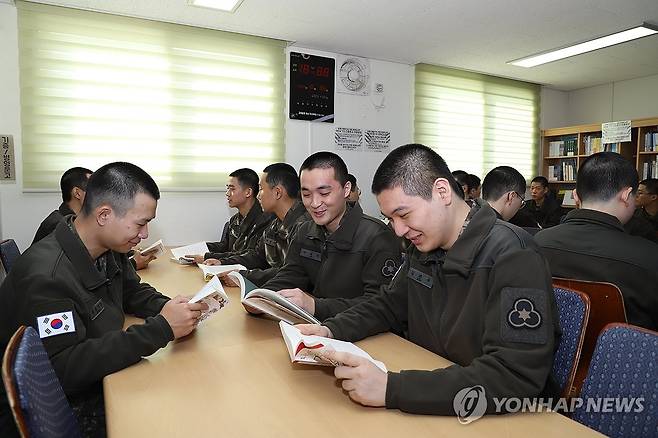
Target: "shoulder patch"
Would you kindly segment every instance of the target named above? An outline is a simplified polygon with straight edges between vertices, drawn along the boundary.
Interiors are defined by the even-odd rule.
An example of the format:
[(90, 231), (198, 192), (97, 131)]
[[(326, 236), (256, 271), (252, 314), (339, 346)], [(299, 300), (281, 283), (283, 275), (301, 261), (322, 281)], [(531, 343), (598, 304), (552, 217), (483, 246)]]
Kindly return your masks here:
[(381, 271), (383, 276), (388, 277), (393, 277), (397, 272), (399, 268), (393, 259), (387, 259), (385, 261)]
[(546, 292), (540, 289), (526, 288), (502, 288), (500, 313), (501, 323), (501, 337), (504, 342), (518, 342), (536, 344), (543, 344), (547, 342), (548, 334), (548, 328), (545, 322), (548, 306)]
[(75, 326), (72, 311), (66, 311), (37, 317), (37, 324), (40, 338), (44, 338), (57, 335), (75, 332)]

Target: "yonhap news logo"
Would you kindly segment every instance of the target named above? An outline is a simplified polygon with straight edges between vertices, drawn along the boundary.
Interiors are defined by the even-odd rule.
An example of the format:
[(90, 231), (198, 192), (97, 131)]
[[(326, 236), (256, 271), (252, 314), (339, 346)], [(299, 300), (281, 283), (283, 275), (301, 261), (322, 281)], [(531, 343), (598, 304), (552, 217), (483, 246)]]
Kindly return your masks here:
[[(541, 412), (556, 412), (566, 414), (570, 414), (579, 409), (584, 410), (588, 413), (640, 413), (644, 411), (646, 400), (642, 397), (614, 397), (580, 398), (576, 397), (569, 399), (565, 398), (517, 397), (492, 397), (494, 413)], [(487, 409), (487, 403), (486, 392), (483, 386), (478, 385), (464, 388), (457, 393), (453, 400), (453, 408), (461, 424), (468, 424), (482, 417)]]
[(485, 414), (487, 407), (487, 402), (484, 389), (480, 384), (472, 387), (468, 387), (461, 390), (456, 394), (453, 400), (453, 408), (461, 424), (468, 424), (480, 418)]

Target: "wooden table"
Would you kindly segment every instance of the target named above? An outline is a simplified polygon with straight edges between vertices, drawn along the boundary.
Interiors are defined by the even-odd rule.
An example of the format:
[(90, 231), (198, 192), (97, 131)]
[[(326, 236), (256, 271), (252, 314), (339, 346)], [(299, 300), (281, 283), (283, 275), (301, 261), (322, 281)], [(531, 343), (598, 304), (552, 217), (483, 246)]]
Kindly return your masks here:
[[(455, 417), (413, 415), (394, 410), (364, 407), (350, 400), (333, 377), (333, 368), (292, 364), (276, 322), (247, 315), (239, 301), (239, 290), (228, 290), (231, 301), (229, 305), (203, 324), (190, 336), (174, 342), (137, 364), (105, 378), (104, 383), (108, 433), (110, 437), (294, 437), (343, 437), (354, 436), (407, 437), (498, 436), (528, 438), (549, 437), (596, 436), (595, 432), (557, 413), (517, 414), (485, 417), (468, 425), (461, 425)], [(386, 364), (389, 370), (411, 369), (432, 369), (448, 366), (450, 362), (401, 338), (387, 333), (361, 341), (358, 345)], [(202, 272), (195, 266), (182, 266), (163, 258), (151, 263), (148, 269), (140, 272), (141, 278), (169, 296), (194, 293), (203, 286)]]

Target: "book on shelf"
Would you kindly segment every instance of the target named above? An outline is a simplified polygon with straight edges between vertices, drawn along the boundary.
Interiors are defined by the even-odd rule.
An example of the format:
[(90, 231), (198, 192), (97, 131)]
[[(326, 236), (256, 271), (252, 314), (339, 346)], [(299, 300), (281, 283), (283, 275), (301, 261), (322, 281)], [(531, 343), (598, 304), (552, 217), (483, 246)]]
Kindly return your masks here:
[(549, 157), (568, 156), (573, 156), (577, 155), (578, 149), (577, 142), (577, 138), (573, 137), (563, 138), (559, 140), (549, 141), (549, 150), (548, 155)]
[(577, 205), (575, 199), (573, 195), (573, 190), (571, 189), (562, 189), (564, 190), (560, 190), (558, 194), (558, 198), (562, 197), (562, 206), (570, 207), (574, 207)]
[(647, 132), (646, 134), (645, 132), (644, 143), (644, 152), (653, 152), (657, 150), (658, 144), (658, 132)]
[(350, 353), (368, 360), (384, 372), (388, 372), (386, 366), (380, 361), (375, 360), (366, 352), (352, 343), (314, 335), (304, 335), (295, 327), (281, 320), (279, 324), (283, 338), (290, 356), (291, 362), (314, 365), (331, 366), (338, 366), (342, 364), (324, 358), (323, 353), (326, 351), (333, 351)]
[(202, 271), (205, 281), (209, 281), (219, 275), (233, 271), (247, 270), (245, 266), (239, 264), (223, 265), (212, 265), (198, 264), (198, 266)]
[[(165, 248), (162, 240), (158, 240), (158, 241), (154, 243), (146, 248), (136, 250), (141, 256), (146, 257), (150, 256), (157, 257), (165, 253)], [(130, 258), (133, 259), (134, 257), (134, 253)]]
[(642, 179), (654, 178), (658, 178), (658, 160), (654, 158), (652, 161), (645, 161), (643, 164)]
[(239, 285), (241, 301), (246, 310), (252, 312), (257, 311), (279, 320), (292, 324), (303, 323), (320, 324), (320, 321), (308, 312), (274, 291), (257, 287), (237, 271), (232, 271), (227, 275)]
[(215, 277), (203, 286), (188, 302), (191, 303), (195, 303), (199, 302), (207, 304), (209, 309), (202, 311), (199, 322), (200, 323), (213, 316), (217, 312), (229, 304), (229, 299), (223, 288), (219, 278)]
[(176, 262), (180, 264), (191, 265), (195, 263), (193, 258), (185, 257), (187, 255), (196, 255), (200, 254), (202, 255), (208, 252), (208, 248), (206, 242), (198, 242), (196, 243), (171, 249), (172, 256), (171, 259)]

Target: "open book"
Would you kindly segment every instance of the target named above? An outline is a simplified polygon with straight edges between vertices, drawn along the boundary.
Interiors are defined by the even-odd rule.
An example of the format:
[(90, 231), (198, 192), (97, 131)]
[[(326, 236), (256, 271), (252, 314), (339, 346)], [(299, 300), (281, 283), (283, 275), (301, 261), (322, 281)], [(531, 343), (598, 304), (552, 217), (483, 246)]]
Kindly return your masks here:
[(198, 264), (198, 267), (202, 270), (204, 277), (204, 281), (209, 281), (213, 278), (220, 274), (232, 271), (239, 270), (247, 270), (244, 266), (239, 264), (225, 265), (212, 265)]
[(208, 309), (202, 312), (199, 322), (200, 323), (213, 315), (229, 303), (229, 299), (223, 288), (223, 287), (220, 281), (217, 277), (213, 277), (207, 284), (188, 301), (190, 303), (202, 302), (208, 305)]
[(187, 255), (203, 255), (208, 252), (208, 248), (206, 242), (198, 242), (193, 244), (171, 249), (172, 256), (172, 260), (178, 263), (190, 265), (195, 263), (192, 258), (184, 257)]
[[(165, 248), (162, 240), (158, 240), (158, 241), (154, 243), (146, 248), (137, 251), (144, 257), (151, 256), (157, 257), (165, 253)], [(131, 258), (135, 258), (132, 255)]]
[(366, 352), (352, 343), (319, 336), (304, 335), (295, 327), (281, 320), (279, 325), (292, 362), (315, 365), (334, 366), (341, 365), (323, 357), (322, 352), (330, 350), (350, 353), (364, 358), (370, 361), (383, 371), (387, 372), (386, 366), (382, 362), (375, 360)]
[(274, 318), (291, 324), (304, 323), (320, 324), (319, 320), (305, 310), (273, 291), (256, 287), (253, 283), (246, 279), (238, 272), (229, 272), (228, 276), (236, 282), (240, 287), (242, 303), (248, 311), (259, 311)]

